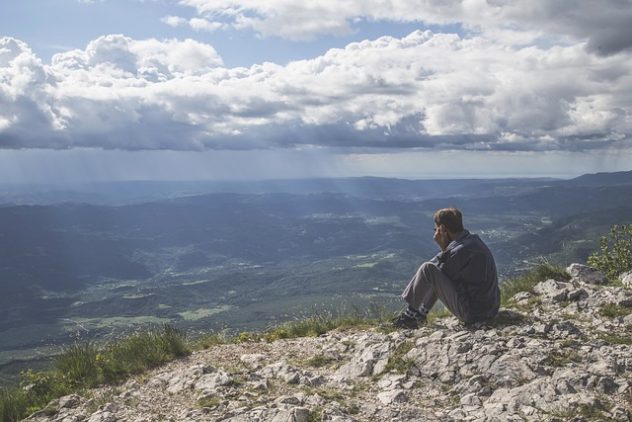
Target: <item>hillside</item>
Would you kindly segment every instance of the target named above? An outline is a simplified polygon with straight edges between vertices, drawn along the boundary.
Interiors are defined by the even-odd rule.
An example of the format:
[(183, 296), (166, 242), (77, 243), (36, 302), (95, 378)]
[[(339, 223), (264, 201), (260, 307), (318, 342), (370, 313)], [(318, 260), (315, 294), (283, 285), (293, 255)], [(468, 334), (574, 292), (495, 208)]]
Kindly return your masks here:
[(543, 280), (511, 296), (497, 318), (490, 323), (464, 327), (452, 317), (440, 318), (417, 330), (391, 331), (379, 326), (330, 331), (318, 337), (284, 339), (268, 342), (244, 334), (238, 343), (219, 344), (113, 387), (107, 387), (61, 398), (27, 420), (32, 422), (55, 421), (233, 421), (311, 422), (316, 421), (513, 421), (532, 420), (555, 421), (630, 421), (632, 409), (632, 274), (622, 278), (620, 285), (604, 285), (604, 276), (587, 267), (574, 264), (555, 279)]

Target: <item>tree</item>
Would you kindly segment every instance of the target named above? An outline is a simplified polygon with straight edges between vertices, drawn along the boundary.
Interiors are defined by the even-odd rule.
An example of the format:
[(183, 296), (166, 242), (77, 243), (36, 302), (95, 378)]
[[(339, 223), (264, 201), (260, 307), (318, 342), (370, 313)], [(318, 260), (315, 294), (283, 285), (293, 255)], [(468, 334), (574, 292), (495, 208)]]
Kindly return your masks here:
[(594, 252), (588, 259), (588, 264), (602, 271), (611, 281), (616, 280), (619, 275), (627, 271), (632, 270), (632, 224), (626, 225), (613, 225), (608, 235), (601, 237), (599, 250)]

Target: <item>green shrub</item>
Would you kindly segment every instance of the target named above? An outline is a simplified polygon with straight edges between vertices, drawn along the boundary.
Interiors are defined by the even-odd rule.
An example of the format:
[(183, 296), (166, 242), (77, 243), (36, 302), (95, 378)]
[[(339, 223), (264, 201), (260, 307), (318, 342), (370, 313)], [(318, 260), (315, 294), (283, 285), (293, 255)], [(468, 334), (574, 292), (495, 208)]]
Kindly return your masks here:
[(523, 291), (533, 293), (533, 287), (540, 282), (549, 279), (554, 279), (560, 281), (566, 281), (570, 280), (570, 276), (563, 267), (544, 261), (526, 273), (514, 278), (508, 280), (503, 283), (501, 287), (501, 305), (507, 306), (511, 298), (516, 294)]
[(70, 393), (78, 389), (78, 386), (72, 386), (67, 377), (61, 372), (57, 371), (59, 370), (35, 372), (30, 369), (21, 373), (21, 385), (26, 393), (26, 402), (25, 413), (29, 414), (43, 408), (49, 402), (53, 399)]
[(632, 224), (628, 225), (613, 225), (608, 235), (601, 237), (599, 250), (593, 253), (588, 259), (587, 264), (600, 270), (612, 281), (615, 281), (621, 273), (632, 270)]

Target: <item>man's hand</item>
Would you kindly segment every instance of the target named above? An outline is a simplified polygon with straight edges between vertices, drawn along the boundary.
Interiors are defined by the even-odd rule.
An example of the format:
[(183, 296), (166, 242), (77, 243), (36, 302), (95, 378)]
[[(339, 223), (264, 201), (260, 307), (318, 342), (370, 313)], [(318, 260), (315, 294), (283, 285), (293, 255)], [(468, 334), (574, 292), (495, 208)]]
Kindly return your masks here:
[(436, 226), (434, 234), (433, 239), (438, 245), (442, 251), (445, 251), (450, 242), (450, 239), (447, 230), (444, 225), (441, 225), (437, 227)]

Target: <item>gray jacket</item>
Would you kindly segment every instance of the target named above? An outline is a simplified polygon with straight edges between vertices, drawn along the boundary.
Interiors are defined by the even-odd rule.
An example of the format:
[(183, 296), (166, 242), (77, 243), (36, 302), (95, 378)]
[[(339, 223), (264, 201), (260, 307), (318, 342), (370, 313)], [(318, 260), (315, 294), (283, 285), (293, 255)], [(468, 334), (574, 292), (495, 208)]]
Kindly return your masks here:
[(455, 282), (460, 301), (468, 311), (472, 320), (484, 320), (495, 316), (500, 306), (500, 293), (498, 283), (497, 271), (494, 259), (490, 250), (479, 237), (464, 230), (461, 235), (447, 246), (446, 250), (439, 253), (430, 261), (437, 265), (446, 276)]

